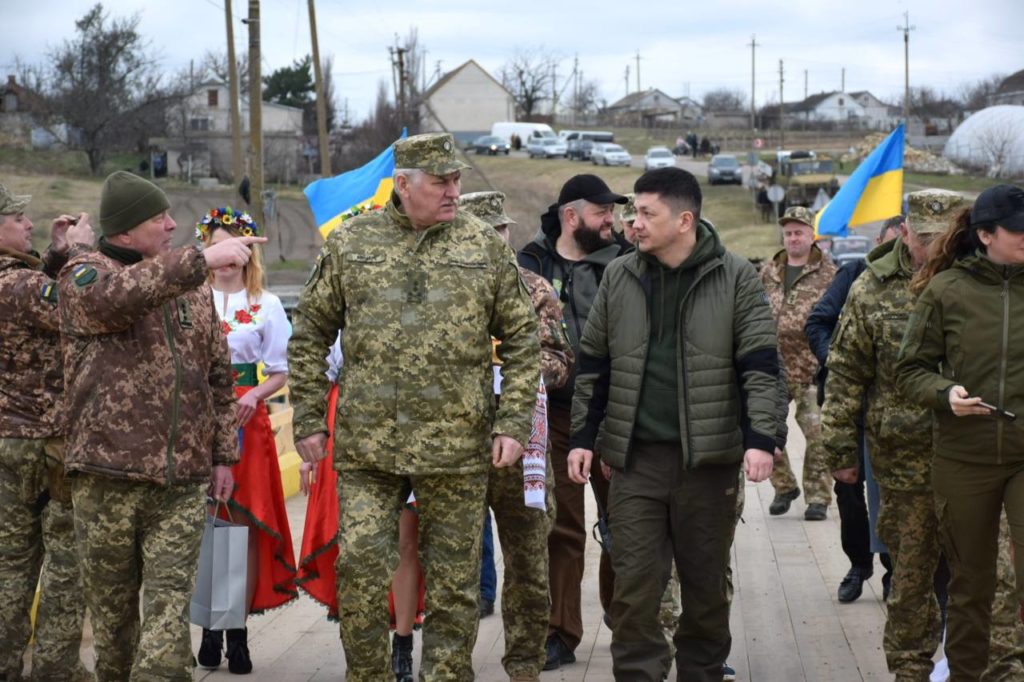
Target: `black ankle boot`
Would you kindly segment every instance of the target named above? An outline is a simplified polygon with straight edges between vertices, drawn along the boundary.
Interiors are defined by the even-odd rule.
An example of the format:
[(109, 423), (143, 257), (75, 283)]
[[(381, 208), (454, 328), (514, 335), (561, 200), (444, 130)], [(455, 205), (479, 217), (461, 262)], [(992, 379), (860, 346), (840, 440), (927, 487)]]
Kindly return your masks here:
[(412, 634), (405, 636), (401, 636), (396, 632), (393, 637), (392, 648), (392, 669), (395, 675), (396, 682), (413, 682), (413, 639)]
[(214, 669), (218, 668), (222, 661), (223, 641), (223, 635), (222, 631), (213, 631), (203, 628), (202, 639), (197, 658), (198, 664), (204, 668), (210, 669)]
[(228, 660), (229, 672), (233, 674), (249, 674), (252, 670), (252, 664), (247, 644), (247, 630), (243, 628), (227, 630), (227, 639), (226, 656)]

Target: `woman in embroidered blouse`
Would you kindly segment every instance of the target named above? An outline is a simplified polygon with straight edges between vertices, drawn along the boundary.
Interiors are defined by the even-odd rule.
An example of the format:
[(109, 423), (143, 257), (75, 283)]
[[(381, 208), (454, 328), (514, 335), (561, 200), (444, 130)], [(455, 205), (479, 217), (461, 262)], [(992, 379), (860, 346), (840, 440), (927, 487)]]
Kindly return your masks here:
[[(242, 460), (232, 468), (236, 487), (229, 504), (232, 520), (249, 525), (249, 614), (256, 614), (281, 606), (297, 597), (294, 553), (285, 506), (275, 442), (264, 400), (284, 386), (287, 380), (287, 345), (292, 329), (279, 299), (263, 287), (263, 271), (258, 247), (254, 246), (252, 258), (244, 268), (230, 266), (211, 271), (214, 303), (230, 348), (236, 384), (236, 425), (240, 430)], [(211, 210), (197, 225), (196, 236), (207, 246), (240, 235), (259, 234), (259, 229), (248, 214), (228, 208)], [(245, 674), (252, 670), (245, 628), (227, 631), (227, 655), (230, 673)], [(204, 630), (197, 662), (203, 667), (216, 668), (221, 662), (222, 632)], [(258, 366), (261, 362), (266, 379), (261, 383), (258, 379)], [(227, 518), (227, 510), (220, 508), (221, 518)]]

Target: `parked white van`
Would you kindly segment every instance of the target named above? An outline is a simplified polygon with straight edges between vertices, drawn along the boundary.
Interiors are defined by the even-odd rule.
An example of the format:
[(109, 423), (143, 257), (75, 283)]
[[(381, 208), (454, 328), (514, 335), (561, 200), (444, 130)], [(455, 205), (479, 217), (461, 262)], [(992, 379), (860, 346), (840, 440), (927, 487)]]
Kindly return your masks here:
[(542, 123), (518, 122), (497, 122), (492, 125), (491, 135), (501, 137), (510, 143), (512, 134), (515, 133), (519, 136), (524, 147), (531, 137), (557, 137), (554, 131), (549, 125)]

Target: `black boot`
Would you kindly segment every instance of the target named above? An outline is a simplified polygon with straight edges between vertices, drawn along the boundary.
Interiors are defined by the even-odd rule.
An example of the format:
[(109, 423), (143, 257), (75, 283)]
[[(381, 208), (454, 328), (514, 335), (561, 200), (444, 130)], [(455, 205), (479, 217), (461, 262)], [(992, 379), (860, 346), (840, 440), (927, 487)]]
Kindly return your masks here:
[(214, 669), (218, 668), (222, 661), (223, 641), (223, 635), (222, 631), (213, 631), (203, 628), (202, 639), (197, 658), (198, 664), (204, 668), (210, 669)]
[(401, 636), (396, 632), (393, 637), (392, 646), (392, 669), (395, 675), (396, 682), (413, 682), (413, 637), (411, 633), (405, 636)]
[(243, 628), (227, 630), (227, 640), (226, 655), (228, 660), (229, 672), (233, 674), (249, 674), (252, 670), (252, 664), (247, 644), (247, 630)]

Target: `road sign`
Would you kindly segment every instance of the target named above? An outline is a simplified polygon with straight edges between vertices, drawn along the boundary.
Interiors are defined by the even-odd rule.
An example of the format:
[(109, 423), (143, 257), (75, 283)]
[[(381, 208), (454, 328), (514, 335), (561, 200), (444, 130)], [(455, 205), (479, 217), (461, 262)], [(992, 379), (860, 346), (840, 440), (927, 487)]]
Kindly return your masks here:
[(780, 185), (772, 185), (767, 189), (767, 194), (770, 201), (774, 203), (779, 203), (785, 198), (785, 191)]
[(764, 144), (764, 140), (761, 138), (756, 138), (753, 143), (755, 148), (759, 149), (763, 148)]

